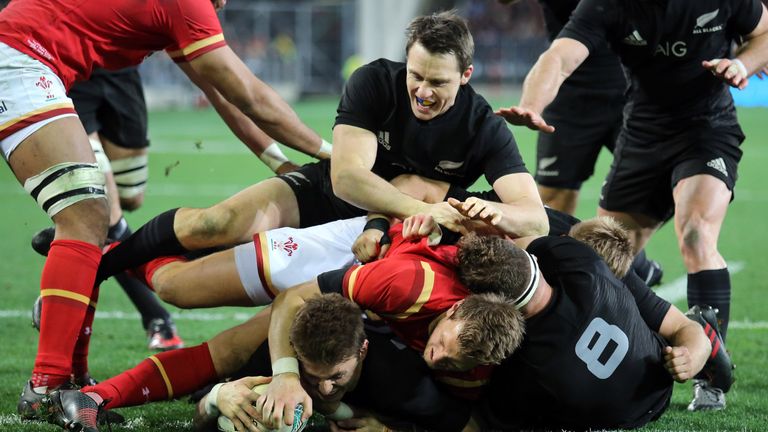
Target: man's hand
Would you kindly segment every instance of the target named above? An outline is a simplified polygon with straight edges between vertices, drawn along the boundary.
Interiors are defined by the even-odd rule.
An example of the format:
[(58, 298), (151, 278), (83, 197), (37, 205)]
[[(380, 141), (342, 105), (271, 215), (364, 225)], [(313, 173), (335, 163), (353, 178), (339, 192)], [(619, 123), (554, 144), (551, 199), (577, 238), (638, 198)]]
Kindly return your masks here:
[(498, 225), (502, 221), (503, 213), (493, 203), (474, 197), (470, 197), (466, 201), (461, 202), (453, 198), (448, 198), (448, 204), (450, 205), (458, 211), (464, 216), (471, 220), (477, 220), (485, 222), (487, 225), (494, 226)]
[(439, 226), (432, 216), (427, 214), (418, 214), (406, 218), (403, 222), (403, 229), (402, 234), (404, 239), (417, 239), (429, 236), (433, 233), (439, 233)]
[(464, 234), (468, 233), (463, 223), (467, 218), (445, 202), (439, 202), (441, 203), (430, 204), (426, 204), (422, 211), (418, 212), (433, 218), (435, 223), (439, 224), (452, 231)]
[(354, 254), (356, 259), (363, 263), (366, 263), (383, 257), (386, 253), (390, 246), (390, 243), (381, 244), (381, 240), (385, 233), (377, 229), (367, 229), (360, 234), (352, 245), (352, 251)]
[(501, 116), (510, 124), (518, 126), (525, 126), (532, 130), (550, 133), (554, 132), (555, 128), (552, 126), (547, 124), (540, 114), (528, 109), (517, 106), (513, 106), (509, 108), (501, 108), (496, 111), (495, 114)]
[(293, 373), (284, 373), (273, 377), (270, 385), (266, 393), (260, 396), (256, 402), (256, 409), (261, 415), (261, 423), (266, 427), (270, 429), (278, 429), (282, 424), (292, 425), (295, 407), (298, 403), (302, 403), (304, 408), (302, 417), (305, 422), (312, 415), (312, 400), (301, 385), (299, 376)]
[(389, 432), (393, 431), (373, 417), (365, 416), (367, 417), (358, 417), (345, 420), (331, 421), (329, 422), (330, 430), (333, 432), (354, 431), (359, 432)]
[(675, 347), (667, 346), (664, 350), (664, 354), (665, 362), (664, 366), (673, 378), (676, 381), (682, 383), (692, 378), (698, 371), (694, 371), (693, 359), (687, 347)]
[(231, 420), (237, 431), (258, 431), (253, 421), (261, 419), (261, 414), (252, 406), (260, 396), (253, 392), (252, 388), (262, 384), (270, 383), (271, 377), (245, 377), (236, 381), (225, 383), (219, 390), (216, 405), (218, 406), (220, 413)]
[(228, 0), (212, 0), (215, 10), (219, 11), (220, 10), (226, 5), (227, 1)]
[(731, 86), (741, 90), (747, 87), (748, 81), (748, 72), (742, 63), (737, 59), (715, 59), (708, 61), (703, 61), (701, 65), (715, 76)]

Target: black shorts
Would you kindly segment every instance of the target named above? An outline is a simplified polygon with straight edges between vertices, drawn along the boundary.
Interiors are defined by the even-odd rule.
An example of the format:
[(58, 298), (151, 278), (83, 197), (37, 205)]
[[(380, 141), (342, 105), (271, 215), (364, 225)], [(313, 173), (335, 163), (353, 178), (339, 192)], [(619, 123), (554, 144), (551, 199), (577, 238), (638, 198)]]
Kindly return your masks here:
[(68, 96), (73, 100), (76, 111), (88, 134), (97, 132), (120, 147), (134, 149), (146, 148), (149, 144), (147, 128), (147, 110), (140, 76), (136, 68), (130, 68), (118, 71), (111, 71), (99, 70), (95, 71), (88, 81), (76, 83), (69, 91)]
[(698, 123), (693, 122), (681, 133), (665, 136), (635, 129), (629, 130), (623, 129), (618, 139), (612, 166), (602, 190), (600, 205), (603, 209), (611, 211), (643, 214), (659, 221), (666, 221), (674, 215), (673, 189), (680, 180), (700, 174), (706, 174), (719, 178), (732, 192), (738, 177), (738, 164), (742, 155), (740, 145), (745, 137), (739, 125), (712, 127), (704, 122)]
[(603, 146), (612, 151), (621, 125), (623, 108), (625, 101), (623, 89), (590, 89), (565, 84), (561, 89), (556, 99), (543, 112), (543, 118), (557, 129), (553, 134), (538, 133), (535, 181), (540, 185), (555, 188), (572, 189), (580, 189), (582, 183), (593, 174), (596, 161)]
[(296, 196), (299, 210), (299, 228), (314, 226), (336, 220), (346, 219), (367, 214), (365, 210), (358, 208), (335, 196), (332, 187), (330, 177), (330, 160), (321, 161), (307, 164), (295, 171), (277, 176), (288, 184)]

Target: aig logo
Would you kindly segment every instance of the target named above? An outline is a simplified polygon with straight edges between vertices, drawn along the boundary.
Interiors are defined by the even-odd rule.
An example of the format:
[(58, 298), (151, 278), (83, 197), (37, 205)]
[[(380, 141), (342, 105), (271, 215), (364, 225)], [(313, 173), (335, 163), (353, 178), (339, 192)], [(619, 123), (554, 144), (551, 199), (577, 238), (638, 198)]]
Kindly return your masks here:
[(684, 57), (687, 53), (687, 46), (685, 42), (681, 41), (672, 42), (666, 41), (668, 42), (662, 42), (657, 46), (655, 51), (654, 56), (662, 55), (668, 57)]

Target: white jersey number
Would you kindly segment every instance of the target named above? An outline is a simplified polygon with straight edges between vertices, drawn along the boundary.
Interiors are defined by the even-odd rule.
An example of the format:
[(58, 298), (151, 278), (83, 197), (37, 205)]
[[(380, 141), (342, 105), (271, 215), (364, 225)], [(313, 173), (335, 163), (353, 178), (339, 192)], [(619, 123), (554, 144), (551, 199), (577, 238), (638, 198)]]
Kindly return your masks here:
[[(610, 377), (627, 354), (629, 346), (627, 335), (618, 327), (610, 324), (598, 317), (593, 319), (577, 342), (575, 348), (575, 353), (581, 360), (585, 362), (589, 371), (600, 379), (606, 379)], [(606, 350), (610, 341), (614, 341), (615, 348), (609, 358), (603, 361), (600, 360)]]

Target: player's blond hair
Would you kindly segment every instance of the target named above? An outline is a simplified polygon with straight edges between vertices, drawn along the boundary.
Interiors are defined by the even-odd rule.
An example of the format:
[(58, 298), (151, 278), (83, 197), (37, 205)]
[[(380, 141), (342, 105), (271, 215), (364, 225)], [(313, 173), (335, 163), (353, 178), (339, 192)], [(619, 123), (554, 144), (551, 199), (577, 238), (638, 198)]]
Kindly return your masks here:
[(458, 336), (458, 340), (461, 353), (481, 364), (498, 364), (514, 352), (522, 341), (525, 327), (525, 322), (523, 316), (515, 307), (511, 300), (498, 294), (487, 293), (470, 295), (457, 307), (454, 313), (449, 319), (464, 321)]
[(614, 218), (607, 216), (600, 216), (575, 224), (569, 231), (570, 236), (592, 247), (603, 259), (614, 274), (619, 278), (623, 278), (629, 270), (634, 258), (633, 244), (630, 236), (626, 229)]

